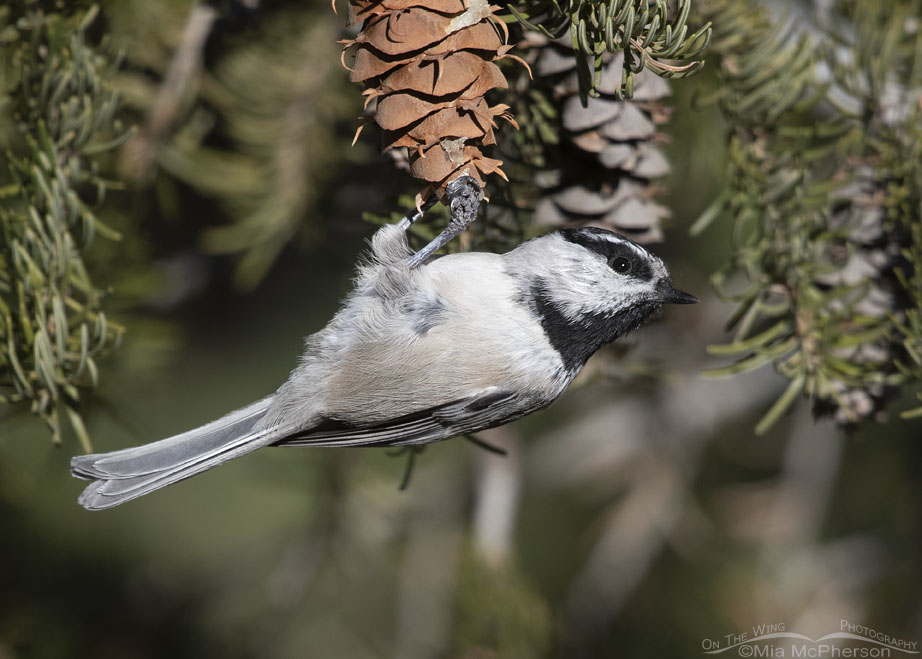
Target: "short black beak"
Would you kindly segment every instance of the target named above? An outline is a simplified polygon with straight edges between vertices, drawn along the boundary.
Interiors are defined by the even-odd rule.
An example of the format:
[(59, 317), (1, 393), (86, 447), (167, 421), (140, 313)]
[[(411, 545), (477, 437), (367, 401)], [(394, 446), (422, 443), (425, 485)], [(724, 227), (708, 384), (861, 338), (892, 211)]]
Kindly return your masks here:
[(691, 304), (699, 302), (698, 298), (688, 293), (674, 288), (669, 280), (664, 278), (659, 281), (657, 288), (661, 291), (663, 303), (682, 304)]

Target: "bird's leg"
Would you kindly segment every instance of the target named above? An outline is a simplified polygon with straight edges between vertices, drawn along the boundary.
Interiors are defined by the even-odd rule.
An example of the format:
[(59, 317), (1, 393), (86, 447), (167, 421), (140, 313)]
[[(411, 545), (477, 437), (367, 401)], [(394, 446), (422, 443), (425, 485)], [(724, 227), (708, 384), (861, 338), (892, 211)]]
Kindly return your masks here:
[(402, 491), (406, 489), (410, 482), (414, 468), (417, 454), (423, 452), (425, 445), (404, 445), (389, 454), (395, 457), (407, 455), (407, 461), (403, 477), (398, 489)]
[(397, 224), (400, 229), (407, 230), (416, 222), (420, 220), (427, 211), (438, 201), (437, 197), (433, 196), (420, 207), (416, 208), (401, 219)]
[[(469, 176), (461, 176), (448, 184), (445, 189), (451, 216), (448, 226), (431, 242), (407, 260), (407, 264), (412, 268), (416, 267), (426, 262), (437, 251), (468, 228), (476, 219), (479, 211), (481, 198), (481, 187), (475, 179)], [(401, 220), (398, 226), (406, 228), (423, 216), (417, 211)]]
[(487, 442), (471, 433), (469, 433), (462, 436), (477, 446), (487, 451), (501, 456), (505, 457), (509, 454), (505, 449), (494, 445)]

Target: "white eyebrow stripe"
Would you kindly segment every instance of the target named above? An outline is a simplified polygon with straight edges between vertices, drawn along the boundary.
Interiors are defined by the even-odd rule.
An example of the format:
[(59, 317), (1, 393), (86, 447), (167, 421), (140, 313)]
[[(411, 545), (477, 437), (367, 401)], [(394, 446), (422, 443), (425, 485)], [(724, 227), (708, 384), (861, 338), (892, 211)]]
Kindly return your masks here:
[(643, 248), (631, 241), (620, 237), (616, 235), (606, 234), (592, 234), (591, 237), (598, 240), (604, 240), (613, 243), (626, 245), (639, 255), (646, 257), (649, 253)]

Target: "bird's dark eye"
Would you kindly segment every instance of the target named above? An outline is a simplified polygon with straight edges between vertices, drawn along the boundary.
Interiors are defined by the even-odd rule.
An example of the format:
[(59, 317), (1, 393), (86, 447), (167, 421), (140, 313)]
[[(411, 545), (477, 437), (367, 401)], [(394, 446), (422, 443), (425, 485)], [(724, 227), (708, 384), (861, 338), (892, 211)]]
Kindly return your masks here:
[(616, 272), (620, 274), (628, 274), (632, 269), (633, 264), (630, 259), (623, 257), (617, 257), (611, 261), (611, 268)]

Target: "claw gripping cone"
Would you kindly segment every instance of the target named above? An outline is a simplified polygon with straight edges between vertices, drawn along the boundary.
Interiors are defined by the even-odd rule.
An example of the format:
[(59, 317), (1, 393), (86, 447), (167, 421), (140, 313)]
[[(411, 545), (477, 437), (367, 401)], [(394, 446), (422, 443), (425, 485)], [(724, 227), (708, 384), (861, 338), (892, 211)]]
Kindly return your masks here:
[(447, 183), (463, 175), (471, 175), (482, 187), (488, 175), (495, 173), (504, 177), (500, 161), (484, 156), (480, 147), (494, 144), (498, 117), (515, 124), (505, 104), (490, 105), (484, 97), (490, 89), (507, 87), (507, 82), (495, 61), (507, 56), (505, 27), (493, 17), (496, 7), (483, 0), (350, 0), (349, 23), (362, 25), (356, 39), (342, 41), (346, 49), (354, 48), (355, 57), (350, 78), (365, 85), (366, 107), (375, 102), (374, 120), (383, 130), (383, 151), (407, 147), (411, 174), (428, 184), (423, 197), (433, 192), (442, 197)]

